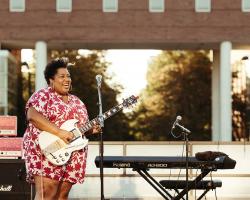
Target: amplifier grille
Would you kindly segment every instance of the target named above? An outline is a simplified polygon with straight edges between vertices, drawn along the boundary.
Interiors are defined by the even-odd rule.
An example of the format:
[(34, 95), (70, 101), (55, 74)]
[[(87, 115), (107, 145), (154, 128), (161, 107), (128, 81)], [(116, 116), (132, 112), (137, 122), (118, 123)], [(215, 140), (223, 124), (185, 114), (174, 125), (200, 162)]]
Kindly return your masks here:
[(31, 186), (30, 184), (26, 182), (25, 177), (26, 177), (25, 166), (24, 160), (20, 159), (0, 159), (0, 199), (17, 200), (30, 200), (32, 195)]

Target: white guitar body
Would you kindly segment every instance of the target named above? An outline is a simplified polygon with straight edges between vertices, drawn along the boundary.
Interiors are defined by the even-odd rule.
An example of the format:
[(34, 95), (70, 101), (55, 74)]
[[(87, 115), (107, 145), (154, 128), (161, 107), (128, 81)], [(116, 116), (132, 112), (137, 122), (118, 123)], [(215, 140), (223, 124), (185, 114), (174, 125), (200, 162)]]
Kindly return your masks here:
[(48, 132), (44, 131), (41, 132), (38, 137), (38, 141), (42, 152), (49, 161), (53, 164), (59, 166), (64, 165), (70, 158), (73, 151), (79, 150), (84, 148), (88, 143), (88, 139), (82, 135), (78, 128), (76, 127), (76, 123), (79, 121), (75, 119), (70, 119), (72, 120), (68, 120), (62, 124), (60, 128), (67, 131), (72, 132), (73, 132), (75, 136), (73, 140), (68, 144), (67, 144), (61, 139), (55, 135)]
[[(38, 142), (40, 146), (42, 152), (49, 161), (53, 164), (59, 166), (66, 164), (69, 159), (70, 159), (72, 152), (82, 149), (88, 144), (88, 139), (81, 133), (85, 133), (89, 130), (95, 125), (99, 124), (99, 117), (87, 122), (84, 126), (77, 128), (76, 123), (79, 121), (74, 119), (68, 120), (62, 124), (60, 128), (67, 131), (71, 132), (75, 135), (73, 139), (68, 145), (61, 139), (55, 135), (45, 131), (41, 132), (38, 137)], [(103, 119), (106, 119), (113, 115), (124, 108), (132, 105), (137, 102), (138, 97), (132, 96), (128, 98), (123, 100), (123, 103), (116, 106), (107, 111), (103, 115)]]

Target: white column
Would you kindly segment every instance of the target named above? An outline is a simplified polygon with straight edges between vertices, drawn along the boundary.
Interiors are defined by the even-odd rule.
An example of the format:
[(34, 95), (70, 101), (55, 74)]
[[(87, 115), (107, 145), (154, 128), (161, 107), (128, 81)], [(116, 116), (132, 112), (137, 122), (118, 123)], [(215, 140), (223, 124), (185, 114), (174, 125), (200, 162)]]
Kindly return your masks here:
[(232, 46), (231, 42), (227, 41), (225, 41), (221, 43), (220, 48), (220, 86), (219, 84), (220, 90), (220, 140), (223, 141), (232, 141), (232, 105), (231, 98), (232, 100), (231, 93), (231, 54)]
[(0, 102), (0, 108), (3, 108), (3, 114), (0, 110), (0, 115), (7, 115), (8, 113), (8, 103), (9, 105), (8, 98), (8, 63), (8, 58), (10, 54), (7, 50), (0, 50), (0, 77), (1, 75), (0, 88), (1, 93)]
[(45, 87), (47, 84), (44, 77), (44, 70), (47, 64), (47, 46), (46, 42), (42, 41), (37, 41), (35, 45), (36, 55), (36, 72), (35, 89), (36, 91), (40, 89)]
[(220, 141), (220, 99), (220, 86), (219, 88), (220, 82), (220, 52), (217, 50), (213, 50), (213, 56), (212, 75), (212, 141)]

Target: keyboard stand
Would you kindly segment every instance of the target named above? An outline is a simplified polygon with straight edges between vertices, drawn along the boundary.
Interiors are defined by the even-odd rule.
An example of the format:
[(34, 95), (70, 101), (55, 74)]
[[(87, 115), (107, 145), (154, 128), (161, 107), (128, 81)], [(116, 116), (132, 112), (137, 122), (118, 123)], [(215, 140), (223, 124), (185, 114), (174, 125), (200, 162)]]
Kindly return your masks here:
[(146, 169), (132, 169), (135, 171), (151, 185), (161, 196), (168, 200), (172, 199), (172, 195), (158, 182), (148, 173)]
[[(199, 200), (203, 198), (208, 191), (212, 189), (212, 190), (222, 186), (222, 182), (219, 180), (212, 180), (208, 181), (209, 180), (205, 181), (201, 181), (198, 183), (192, 188), (189, 189), (198, 190), (204, 190), (204, 192), (196, 199)], [(186, 181), (182, 180), (161, 180), (160, 183), (165, 188), (169, 190), (173, 189), (174, 190), (179, 194), (179, 189), (184, 189), (186, 186)], [(189, 185), (190, 184), (194, 181), (189, 181)], [(183, 197), (182, 199), (184, 199)]]
[(186, 193), (187, 192), (193, 188), (195, 187), (195, 185), (199, 184), (202, 180), (208, 173), (212, 171), (213, 170), (205, 169), (207, 170), (203, 170), (202, 169), (201, 174), (199, 174), (192, 182), (191, 180), (189, 185), (188, 183), (188, 189), (186, 186), (175, 198), (174, 196), (173, 200), (178, 200), (182, 198)]
[[(222, 184), (221, 181), (202, 181), (203, 178), (212, 171), (216, 171), (213, 169), (208, 169), (202, 170), (200, 174), (193, 180), (188, 182), (188, 189), (186, 186), (186, 181), (178, 180), (165, 180), (157, 181), (149, 174), (147, 169), (135, 169), (134, 167), (133, 171), (135, 171), (151, 185), (164, 199), (169, 200), (177, 200), (184, 199), (184, 197), (187, 191), (193, 190), (195, 189), (204, 190), (204, 191), (198, 199), (199, 200), (206, 194), (209, 190), (214, 189), (217, 187), (221, 187)], [(170, 190), (173, 189), (177, 192), (178, 195), (174, 197), (166, 190)]]

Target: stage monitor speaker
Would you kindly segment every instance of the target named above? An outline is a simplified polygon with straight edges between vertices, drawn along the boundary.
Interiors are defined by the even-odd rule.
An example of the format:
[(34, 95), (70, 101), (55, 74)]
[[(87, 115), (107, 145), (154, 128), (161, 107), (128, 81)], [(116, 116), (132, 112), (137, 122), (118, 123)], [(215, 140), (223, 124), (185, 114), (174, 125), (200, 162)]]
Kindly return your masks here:
[(31, 200), (33, 195), (32, 194), (32, 188), (30, 184), (26, 182), (25, 177), (26, 179), (26, 173), (24, 160), (20, 159), (0, 159), (0, 199), (7, 200)]

